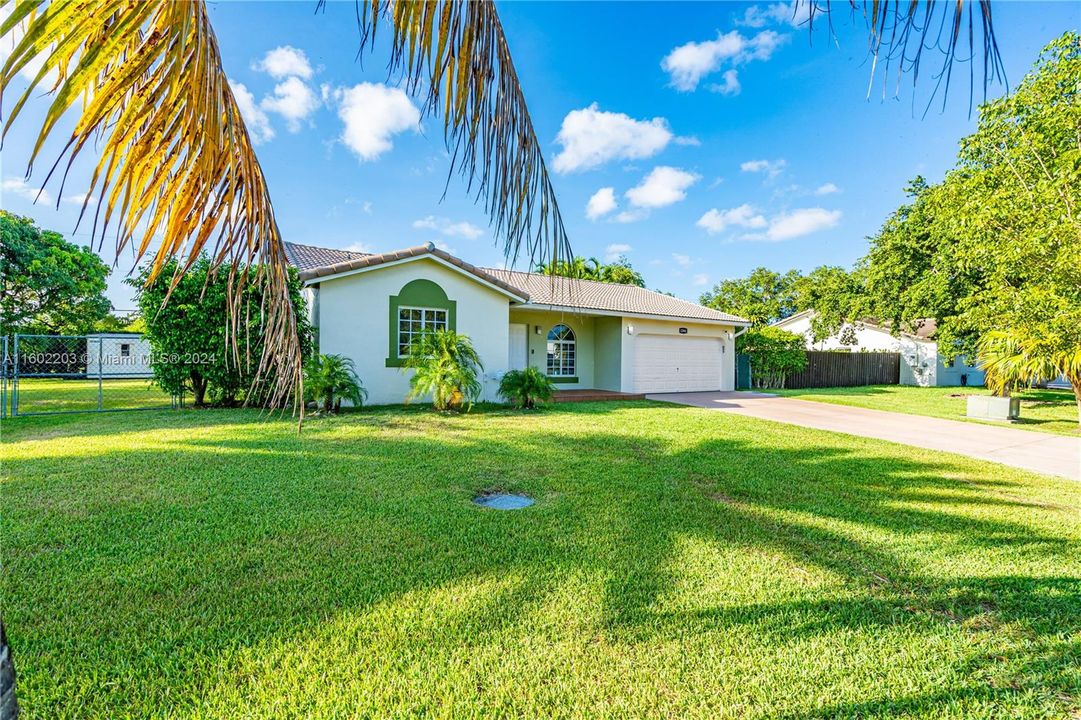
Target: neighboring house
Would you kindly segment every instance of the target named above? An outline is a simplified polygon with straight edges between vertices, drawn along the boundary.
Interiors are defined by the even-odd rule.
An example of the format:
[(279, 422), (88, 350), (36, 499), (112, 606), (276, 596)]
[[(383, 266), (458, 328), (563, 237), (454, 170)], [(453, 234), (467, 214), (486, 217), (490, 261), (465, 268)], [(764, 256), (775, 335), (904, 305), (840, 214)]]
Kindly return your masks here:
[(935, 386), (954, 386), (962, 384), (961, 376), (966, 375), (967, 385), (984, 385), (984, 374), (982, 370), (959, 357), (948, 365), (939, 358), (937, 342), (933, 339), (936, 328), (934, 319), (925, 319), (915, 333), (903, 332), (893, 336), (889, 328), (869, 321), (863, 321), (847, 324), (838, 332), (822, 340), (815, 341), (811, 327), (814, 311), (808, 310), (774, 323), (773, 326), (805, 336), (808, 350), (830, 350), (897, 352), (901, 354), (900, 383), (904, 385)]
[(351, 357), (374, 405), (402, 402), (408, 390), (408, 376), (400, 370), (412, 340), (426, 329), (449, 328), (470, 337), (484, 364), (484, 399), (495, 401), (499, 378), (508, 370), (536, 366), (563, 389), (598, 389), (631, 393), (732, 390), (734, 385), (734, 333), (748, 324), (746, 320), (685, 301), (636, 287), (497, 269), (476, 267), (430, 245), (381, 254), (368, 254), (286, 243), (289, 260), (298, 268), (320, 352)]
[(151, 351), (149, 343), (138, 333), (116, 333), (95, 333), (87, 335), (87, 377), (94, 378), (99, 376), (108, 378), (129, 377), (149, 377), (153, 374), (150, 363)]

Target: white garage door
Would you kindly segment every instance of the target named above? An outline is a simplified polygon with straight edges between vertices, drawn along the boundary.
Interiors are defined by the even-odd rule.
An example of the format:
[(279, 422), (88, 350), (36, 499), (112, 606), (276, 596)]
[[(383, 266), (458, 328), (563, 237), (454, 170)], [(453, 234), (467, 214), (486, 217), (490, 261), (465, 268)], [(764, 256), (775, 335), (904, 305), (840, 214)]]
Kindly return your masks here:
[(636, 337), (635, 350), (634, 386), (636, 392), (645, 393), (715, 391), (721, 388), (721, 369), (722, 345), (720, 339), (714, 338), (643, 334)]

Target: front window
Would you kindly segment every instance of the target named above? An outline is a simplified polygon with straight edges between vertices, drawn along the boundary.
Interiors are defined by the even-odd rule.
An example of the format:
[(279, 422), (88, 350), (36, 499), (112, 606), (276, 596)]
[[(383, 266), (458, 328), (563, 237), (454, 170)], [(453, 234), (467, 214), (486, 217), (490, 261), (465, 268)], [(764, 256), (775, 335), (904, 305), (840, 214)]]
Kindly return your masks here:
[(552, 328), (547, 337), (547, 375), (555, 377), (571, 377), (576, 375), (576, 341), (574, 332), (567, 325), (559, 324)]
[(400, 358), (408, 355), (412, 345), (425, 331), (444, 330), (448, 328), (448, 312), (444, 309), (407, 307), (400, 307), (399, 311), (398, 328), (398, 353)]
[(120, 344), (120, 355), (123, 357), (130, 357), (130, 344)]

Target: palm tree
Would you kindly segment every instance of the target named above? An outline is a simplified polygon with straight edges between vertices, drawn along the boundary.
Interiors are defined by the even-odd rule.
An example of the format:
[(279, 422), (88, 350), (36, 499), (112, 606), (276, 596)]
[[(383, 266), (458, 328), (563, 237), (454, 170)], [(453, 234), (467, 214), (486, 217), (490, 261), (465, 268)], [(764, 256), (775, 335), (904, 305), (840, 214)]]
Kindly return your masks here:
[(367, 392), (357, 375), (353, 360), (338, 354), (317, 354), (309, 360), (305, 367), (305, 389), (309, 396), (317, 402), (321, 401), (323, 411), (327, 413), (340, 409), (342, 399), (349, 400), (355, 408), (361, 406), (367, 397)]
[(426, 332), (412, 346), (403, 366), (403, 370), (413, 369), (407, 401), (431, 394), (435, 409), (442, 411), (459, 409), (465, 402), (470, 407), (479, 397), (483, 389), (477, 375), (483, 370), (482, 362), (469, 337), (445, 328)]
[(981, 366), (985, 373), (985, 383), (995, 395), (1008, 396), (1013, 392), (1039, 382), (1055, 379), (1061, 375), (1066, 377), (1074, 392), (1081, 425), (1081, 348), (1068, 342), (1056, 342), (1056, 338), (1040, 337), (1024, 331), (997, 330), (986, 334), (979, 339), (977, 352)]
[[(27, 163), (30, 168), (63, 115), (81, 98), (84, 104), (73, 131), (45, 182), (67, 157), (67, 168), (86, 148), (101, 149), (79, 220), (96, 194), (92, 236), (100, 247), (112, 222), (116, 222), (116, 252), (132, 246), (136, 261), (151, 260), (148, 284), (155, 280), (169, 259), (178, 259), (174, 283), (210, 244), (215, 262), (258, 268), (231, 278), (237, 298), (248, 281), (266, 284), (266, 341), (254, 375), (256, 383), (269, 375), (274, 385), (267, 402), (297, 401), (303, 417), (303, 362), (287, 285), (287, 260), (265, 179), (225, 73), (204, 0), (99, 0), (97, 7), (61, 0), (17, 0), (0, 30), (5, 37), (17, 27), (26, 28), (0, 72), (0, 108), (12, 78), (42, 59), (40, 69), (8, 113), (5, 134), (33, 94), (47, 89), (53, 99)], [(356, 0), (361, 52), (372, 49), (377, 26), (388, 25), (391, 35), (390, 70), (402, 76), (411, 92), (426, 91), (425, 113), (442, 115), (452, 165), (482, 199), (511, 264), (524, 254), (535, 264), (557, 262), (572, 257), (559, 206), (493, 0)], [(896, 3), (850, 0), (844, 7), (863, 14), (869, 33), (873, 73), (879, 64), (917, 72), (924, 48), (941, 48), (945, 56), (942, 75), (946, 84), (961, 39), (966, 33), (974, 57), (973, 15), (982, 23), (984, 84), (1001, 73), (988, 0)], [(806, 14), (808, 28), (833, 17), (830, 0), (795, 0), (792, 13)], [(228, 320), (235, 356), (240, 357), (241, 314), (232, 306)], [(42, 86), (55, 72), (52, 88)]]

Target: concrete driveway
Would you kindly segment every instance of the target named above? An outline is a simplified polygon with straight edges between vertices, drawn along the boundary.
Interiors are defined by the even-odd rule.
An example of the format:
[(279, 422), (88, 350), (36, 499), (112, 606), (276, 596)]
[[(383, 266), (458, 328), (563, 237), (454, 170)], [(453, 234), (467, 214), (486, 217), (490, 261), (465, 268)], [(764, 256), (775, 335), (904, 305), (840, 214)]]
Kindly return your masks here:
[(917, 447), (954, 453), (1045, 474), (1081, 480), (1081, 439), (1013, 428), (950, 420), (801, 400), (751, 392), (704, 392), (695, 393), (651, 394), (648, 399), (705, 408), (808, 427), (885, 440)]

